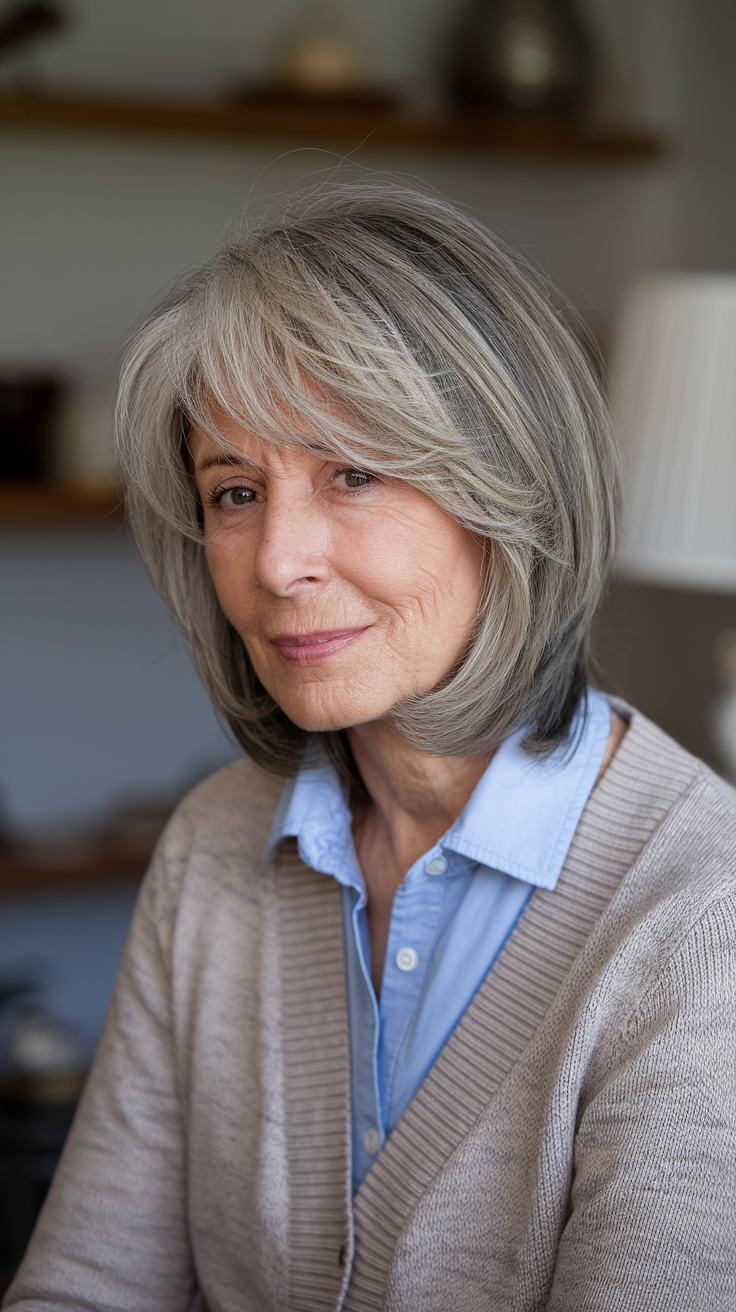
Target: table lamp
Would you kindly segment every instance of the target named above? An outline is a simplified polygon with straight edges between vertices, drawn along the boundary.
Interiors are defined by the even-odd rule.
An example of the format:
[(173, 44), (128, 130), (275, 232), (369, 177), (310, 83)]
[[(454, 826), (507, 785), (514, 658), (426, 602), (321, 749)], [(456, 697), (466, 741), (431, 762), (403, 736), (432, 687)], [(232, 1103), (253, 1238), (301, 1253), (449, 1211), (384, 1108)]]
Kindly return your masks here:
[(627, 509), (617, 569), (620, 576), (644, 582), (736, 593), (736, 275), (673, 274), (652, 276), (635, 287), (624, 303), (612, 361), (613, 414), (622, 438), (628, 470)]
[[(628, 482), (622, 538), (616, 572), (622, 580), (736, 595), (736, 274), (677, 273), (650, 276), (636, 285), (625, 300), (612, 353), (612, 401), (614, 418), (625, 454)], [(726, 691), (715, 713), (712, 731), (736, 776), (736, 661), (732, 658), (736, 632), (721, 635), (716, 654)]]

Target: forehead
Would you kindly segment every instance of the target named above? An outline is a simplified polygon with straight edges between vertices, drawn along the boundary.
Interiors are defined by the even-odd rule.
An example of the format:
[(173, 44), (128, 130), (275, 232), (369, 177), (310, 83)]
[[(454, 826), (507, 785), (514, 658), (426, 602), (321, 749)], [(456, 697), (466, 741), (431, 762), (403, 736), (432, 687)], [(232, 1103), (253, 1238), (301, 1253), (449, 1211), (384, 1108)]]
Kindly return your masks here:
[(258, 461), (264, 454), (265, 441), (245, 425), (226, 415), (217, 414), (212, 417), (212, 429), (196, 422), (192, 425), (188, 438), (189, 449), (196, 463), (219, 453), (223, 460), (236, 460), (239, 456)]
[(188, 439), (188, 444), (196, 472), (200, 473), (217, 466), (238, 466), (246, 465), (265, 471), (276, 469), (306, 461), (334, 459), (336, 455), (325, 446), (300, 440), (278, 442), (262, 437), (243, 424), (229, 416), (218, 416), (215, 420), (216, 434), (198, 425), (193, 426)]

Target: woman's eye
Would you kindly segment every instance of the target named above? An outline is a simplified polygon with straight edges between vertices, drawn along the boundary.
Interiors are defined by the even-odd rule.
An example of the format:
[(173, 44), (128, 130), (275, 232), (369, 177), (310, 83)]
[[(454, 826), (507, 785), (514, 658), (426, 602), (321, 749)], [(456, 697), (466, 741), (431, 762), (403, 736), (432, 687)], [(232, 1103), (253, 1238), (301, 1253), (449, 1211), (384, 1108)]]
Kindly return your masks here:
[(233, 487), (224, 490), (217, 498), (220, 504), (237, 508), (249, 505), (255, 500), (255, 493), (252, 488), (242, 487)]
[(352, 469), (340, 471), (344, 476), (346, 485), (349, 489), (357, 489), (365, 486), (374, 479), (374, 475), (363, 471)]

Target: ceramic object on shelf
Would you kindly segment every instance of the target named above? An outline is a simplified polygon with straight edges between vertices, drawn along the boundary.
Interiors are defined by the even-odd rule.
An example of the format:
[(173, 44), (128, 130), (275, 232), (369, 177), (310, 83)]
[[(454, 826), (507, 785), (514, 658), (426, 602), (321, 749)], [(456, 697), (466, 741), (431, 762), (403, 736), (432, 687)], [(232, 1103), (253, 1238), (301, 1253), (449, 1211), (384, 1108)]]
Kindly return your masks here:
[(298, 94), (324, 96), (349, 95), (365, 88), (367, 80), (366, 73), (359, 55), (349, 42), (334, 33), (316, 33), (300, 37), (288, 46), (279, 62), (277, 82), (283, 90)]
[(3, 1097), (28, 1102), (71, 1102), (78, 1097), (84, 1082), (87, 1065), (82, 1043), (74, 1032), (63, 1022), (42, 1013), (22, 1017), (17, 1023), (10, 1038), (6, 1055), (7, 1069), (2, 1088)]
[(307, 22), (303, 21), (296, 30), (282, 39), (274, 56), (269, 75), (264, 81), (247, 83), (233, 87), (231, 95), (234, 101), (261, 110), (269, 110), (277, 114), (314, 110), (343, 111), (349, 113), (390, 114), (399, 104), (398, 98), (390, 88), (377, 85), (372, 76), (363, 45), (355, 34), (347, 35), (342, 15), (333, 6), (317, 6)]
[(457, 34), (448, 80), (449, 93), (456, 104), (476, 110), (492, 106), (520, 111), (560, 111), (579, 107), (591, 88), (594, 61), (592, 44), (571, 0), (471, 0)]

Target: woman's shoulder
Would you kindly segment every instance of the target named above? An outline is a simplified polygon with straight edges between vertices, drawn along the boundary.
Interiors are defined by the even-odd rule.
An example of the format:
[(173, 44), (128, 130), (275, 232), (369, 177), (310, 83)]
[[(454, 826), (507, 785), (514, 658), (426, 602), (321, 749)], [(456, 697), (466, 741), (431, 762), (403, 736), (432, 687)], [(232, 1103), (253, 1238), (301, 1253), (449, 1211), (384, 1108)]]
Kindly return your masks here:
[(285, 781), (269, 773), (248, 759), (242, 759), (219, 769), (196, 785), (178, 804), (160, 838), (147, 878), (163, 892), (167, 887), (177, 896), (184, 881), (212, 884), (235, 874), (241, 884), (244, 875), (260, 873), (273, 819)]
[(605, 819), (610, 827), (612, 840), (631, 844), (633, 860), (624, 883), (631, 893), (638, 883), (644, 898), (667, 898), (681, 894), (689, 900), (706, 903), (715, 895), (736, 895), (736, 790), (639, 712), (614, 701), (614, 706), (629, 722), (628, 730), (597, 792), (595, 804), (598, 822)]
[(648, 811), (653, 818), (664, 819), (691, 791), (701, 791), (707, 799), (708, 809), (712, 807), (726, 817), (736, 818), (736, 790), (701, 760), (685, 749), (642, 712), (616, 697), (608, 697), (612, 710), (625, 721), (627, 728), (604, 777), (606, 789), (612, 792), (611, 803), (627, 811), (633, 809), (642, 816)]
[(189, 831), (221, 833), (223, 829), (235, 828), (240, 836), (265, 829), (266, 838), (286, 780), (265, 770), (250, 759), (244, 757), (217, 770), (202, 780), (185, 795), (174, 811), (169, 822), (169, 829), (174, 830), (186, 827)]

